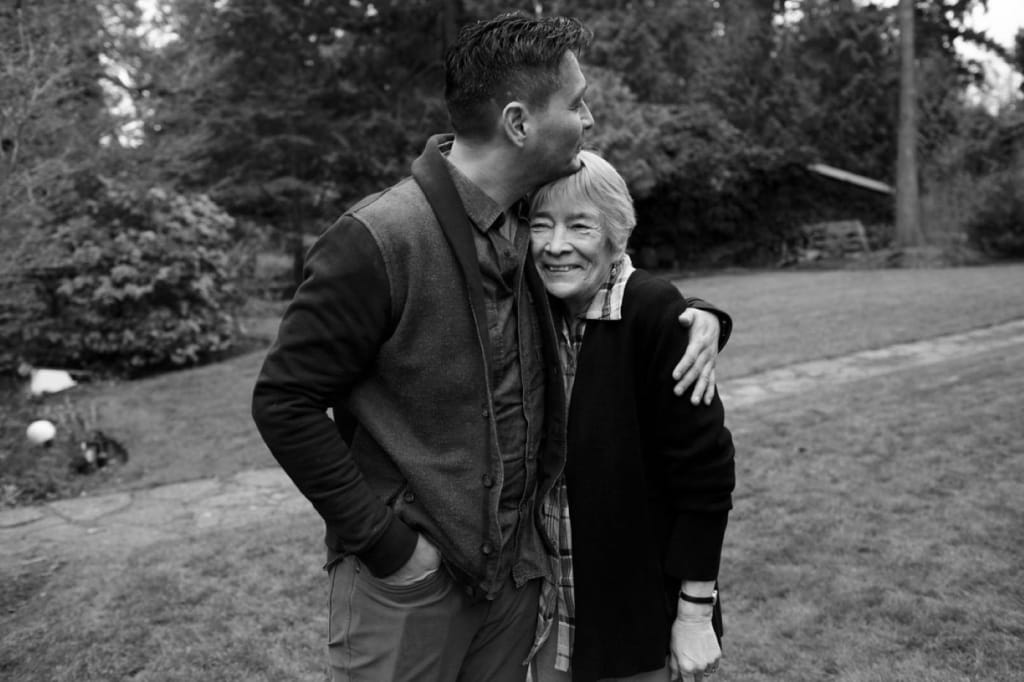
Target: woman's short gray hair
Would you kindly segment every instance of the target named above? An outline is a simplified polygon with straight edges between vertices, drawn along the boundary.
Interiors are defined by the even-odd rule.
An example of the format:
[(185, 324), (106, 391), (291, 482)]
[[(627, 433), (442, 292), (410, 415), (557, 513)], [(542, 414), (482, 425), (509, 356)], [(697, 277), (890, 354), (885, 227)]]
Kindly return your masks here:
[(570, 202), (587, 201), (600, 211), (602, 227), (616, 258), (624, 253), (630, 235), (636, 224), (635, 212), (632, 199), (625, 181), (612, 165), (594, 152), (584, 150), (579, 153), (581, 167), (577, 172), (548, 183), (537, 190), (531, 201), (531, 213), (535, 212), (538, 206), (548, 201), (565, 198)]

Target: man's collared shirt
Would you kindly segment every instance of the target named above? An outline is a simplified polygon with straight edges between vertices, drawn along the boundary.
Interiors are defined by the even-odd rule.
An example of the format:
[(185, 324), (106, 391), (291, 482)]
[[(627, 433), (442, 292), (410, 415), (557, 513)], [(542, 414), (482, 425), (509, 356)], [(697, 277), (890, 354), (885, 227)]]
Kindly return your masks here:
[[(492, 407), (502, 465), (502, 476), (498, 518), (502, 540), (500, 569), (510, 568), (517, 585), (544, 574), (545, 559), (541, 554), (537, 529), (531, 521), (544, 409), (544, 371), (537, 311), (526, 288), (524, 269), (529, 249), (529, 231), (521, 225), (520, 204), (505, 211), (449, 162), (450, 174), (467, 214), (474, 226), (473, 237), (482, 279), (491, 351), (490, 376)], [(440, 150), (447, 156), (449, 147)]]

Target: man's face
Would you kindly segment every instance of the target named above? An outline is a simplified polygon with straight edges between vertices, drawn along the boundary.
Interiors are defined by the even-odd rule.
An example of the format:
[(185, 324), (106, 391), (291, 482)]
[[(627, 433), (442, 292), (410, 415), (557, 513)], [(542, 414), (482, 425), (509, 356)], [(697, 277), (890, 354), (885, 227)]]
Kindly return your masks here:
[(584, 100), (587, 84), (575, 55), (571, 52), (565, 52), (560, 67), (560, 87), (550, 97), (545, 108), (531, 110), (530, 117), (533, 125), (528, 142), (529, 160), (536, 172), (538, 185), (579, 170), (578, 154), (582, 147), (585, 132), (593, 126), (594, 121), (590, 111)]

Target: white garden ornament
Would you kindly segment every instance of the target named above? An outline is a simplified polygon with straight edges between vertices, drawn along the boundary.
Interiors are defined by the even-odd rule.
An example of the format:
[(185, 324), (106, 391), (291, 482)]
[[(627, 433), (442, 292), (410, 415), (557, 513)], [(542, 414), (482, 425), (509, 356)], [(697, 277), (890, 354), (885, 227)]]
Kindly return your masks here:
[(23, 362), (18, 373), (30, 377), (29, 388), (29, 393), (36, 398), (48, 394), (57, 393), (76, 386), (77, 382), (68, 371), (59, 369), (35, 368), (30, 366)]
[(43, 445), (53, 440), (56, 434), (56, 428), (54, 424), (48, 420), (35, 420), (26, 428), (26, 435), (29, 441), (35, 445)]

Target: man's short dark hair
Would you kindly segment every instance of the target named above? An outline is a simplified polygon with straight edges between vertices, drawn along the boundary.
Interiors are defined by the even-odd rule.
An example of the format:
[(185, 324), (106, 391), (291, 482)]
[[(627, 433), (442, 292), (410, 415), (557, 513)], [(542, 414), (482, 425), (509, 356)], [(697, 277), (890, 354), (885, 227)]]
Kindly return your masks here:
[(531, 106), (542, 106), (559, 87), (559, 68), (563, 57), (568, 50), (579, 57), (593, 36), (582, 23), (574, 18), (533, 16), (520, 12), (512, 12), (468, 25), (461, 30), (456, 41), (446, 52), (446, 80), (445, 97), (453, 130), (460, 136), (473, 139), (486, 139), (490, 137), (498, 111), (509, 101), (520, 99)]

